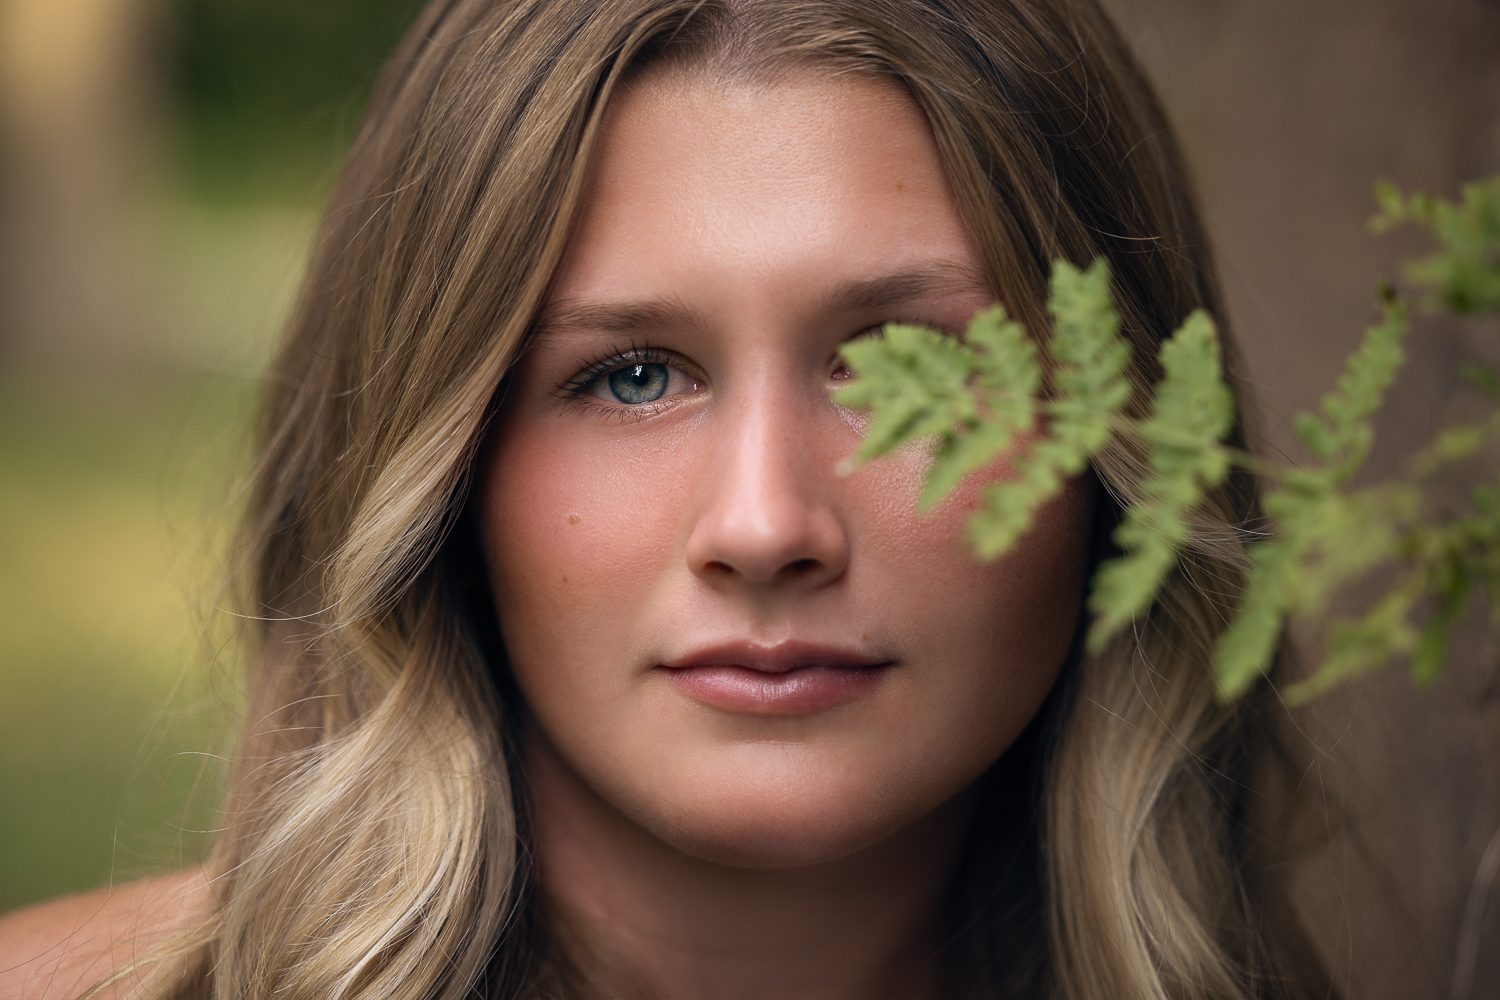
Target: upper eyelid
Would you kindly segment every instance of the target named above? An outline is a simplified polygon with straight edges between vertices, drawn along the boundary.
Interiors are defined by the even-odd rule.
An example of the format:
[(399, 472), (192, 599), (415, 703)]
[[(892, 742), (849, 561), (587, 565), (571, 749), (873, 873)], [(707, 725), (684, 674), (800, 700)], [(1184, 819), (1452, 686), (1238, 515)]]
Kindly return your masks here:
[[(691, 361), (676, 352), (649, 345), (638, 345), (632, 341), (630, 346), (622, 349), (616, 346), (580, 367), (568, 380), (552, 391), (552, 395), (566, 403), (588, 401), (590, 387), (607, 375), (633, 364), (662, 364), (676, 369), (694, 381), (707, 381), (705, 377)], [(619, 405), (619, 408), (635, 410), (664, 401), (649, 404)], [(597, 405), (614, 409), (607, 401), (599, 400)]]
[[(556, 394), (567, 399), (576, 398), (601, 377), (632, 363), (663, 364), (669, 365), (696, 379), (707, 381), (706, 374), (689, 359), (677, 352), (648, 344), (639, 344), (632, 340), (625, 346), (614, 345), (581, 366), (556, 390)], [(842, 343), (881, 332), (886, 325), (899, 324), (926, 326), (946, 335), (956, 335), (946, 324), (913, 317), (893, 317), (874, 323), (867, 324), (845, 338)]]

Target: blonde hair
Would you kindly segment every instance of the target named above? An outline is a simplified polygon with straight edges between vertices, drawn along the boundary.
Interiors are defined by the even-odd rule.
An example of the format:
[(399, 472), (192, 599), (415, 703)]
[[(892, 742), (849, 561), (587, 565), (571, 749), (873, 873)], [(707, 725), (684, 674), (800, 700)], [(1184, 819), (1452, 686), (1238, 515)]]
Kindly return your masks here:
[[(384, 76), (338, 186), (264, 410), (263, 443), (245, 528), (247, 605), (255, 621), (249, 716), (214, 857), (213, 915), (158, 960), (151, 991), (168, 996), (428, 997), (564, 995), (586, 991), (580, 961), (534, 899), (505, 663), (465, 510), (474, 458), (507, 370), (519, 355), (578, 211), (585, 171), (610, 97), (628, 76), (664, 66), (736, 80), (803, 70), (897, 80), (924, 109), (958, 204), (998, 294), (1038, 332), (1050, 260), (1108, 258), (1130, 338), (1137, 407), (1148, 401), (1159, 339), (1194, 307), (1221, 313), (1211, 260), (1168, 129), (1146, 82), (1094, 0), (1005, 3), (956, 0), (434, 0), (413, 26)], [(952, 977), (960, 994), (1113, 998), (1325, 996), (1296, 929), (1278, 913), (1254, 836), (1253, 764), (1272, 739), (1268, 686), (1227, 707), (1215, 701), (1207, 660), (1246, 571), (1245, 533), (1258, 522), (1256, 482), (1238, 472), (1203, 505), (1191, 543), (1149, 613), (1098, 657), (1075, 653), (1038, 719), (987, 778), (990, 807), (954, 889)], [(1122, 505), (1137, 497), (1146, 468), (1138, 451), (1115, 445), (1094, 466), (1107, 495), (1095, 531), (1102, 556)]]

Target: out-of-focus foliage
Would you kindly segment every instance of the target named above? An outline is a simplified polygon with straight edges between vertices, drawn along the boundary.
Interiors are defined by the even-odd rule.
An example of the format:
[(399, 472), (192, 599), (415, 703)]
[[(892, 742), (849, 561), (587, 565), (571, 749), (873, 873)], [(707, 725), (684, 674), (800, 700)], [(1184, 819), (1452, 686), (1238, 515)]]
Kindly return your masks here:
[[(850, 343), (843, 354), (862, 377), (841, 390), (841, 402), (874, 410), (874, 417), (855, 460), (868, 460), (914, 438), (936, 437), (936, 460), (919, 504), (929, 510), (963, 478), (1011, 449), (1023, 435), (1029, 443), (1025, 464), (1005, 492), (992, 491), (970, 526), (975, 545), (986, 559), (1006, 550), (1031, 524), (1035, 511), (1061, 488), (1065, 476), (1077, 475), (1109, 440), (1112, 421), (1128, 398), (1129, 388), (1122, 375), (1130, 353), (1117, 334), (1118, 320), (1109, 305), (1108, 274), (1101, 262), (1084, 274), (1062, 263), (1053, 272), (1051, 298), (1058, 331), (1052, 348), (1057, 363), (1052, 376), (1063, 392), (1059, 399), (1035, 398), (1042, 380), (1034, 348), (1021, 329), (997, 307), (978, 314), (970, 325), (966, 343), (920, 327), (892, 323), (881, 338)], [(1048, 433), (1044, 438), (1033, 433), (1038, 414), (1046, 417)]]
[(299, 185), (320, 189), (330, 165), (352, 138), (365, 101), (387, 56), (423, 5), (421, 0), (173, 0), (167, 9), (170, 28), (170, 87), (179, 115), (180, 133), (194, 181), (215, 194), (238, 197), (249, 184), (255, 196), (294, 196)]
[[(1266, 512), (1275, 520), (1278, 530), (1251, 550), (1254, 569), (1239, 613), (1216, 647), (1216, 667), (1221, 691), (1228, 696), (1242, 692), (1266, 667), (1283, 619), (1290, 613), (1317, 614), (1339, 588), (1396, 554), (1400, 531), (1420, 510), (1420, 496), (1410, 484), (1394, 483), (1352, 493), (1347, 488), (1375, 441), (1371, 422), (1405, 357), (1401, 346), (1409, 330), (1405, 306), (1394, 302), (1387, 304), (1382, 321), (1369, 328), (1334, 389), (1323, 398), (1318, 413), (1300, 413), (1296, 420), (1297, 433), (1320, 463), (1283, 469), (1280, 482), (1265, 498)], [(1330, 662), (1319, 674), (1326, 679), (1337, 665)]]
[[(922, 501), (926, 508), (1007, 450), (1045, 414), (1045, 429), (1012, 459), (1012, 477), (989, 485), (971, 527), (978, 555), (992, 559), (1007, 550), (1030, 523), (1031, 514), (1110, 443), (1127, 440), (1150, 455), (1150, 469), (1114, 536), (1122, 554), (1100, 565), (1091, 590), (1089, 645), (1095, 651), (1148, 607), (1183, 549), (1192, 545), (1193, 511), (1238, 461), (1273, 481), (1263, 504), (1274, 531), (1244, 525), (1252, 563), (1232, 621), (1218, 641), (1213, 668), (1221, 698), (1237, 697), (1268, 669), (1288, 615), (1320, 615), (1336, 593), (1378, 565), (1395, 565), (1397, 582), (1360, 617), (1331, 624), (1325, 662), (1286, 694), (1304, 700), (1350, 677), (1404, 655), (1418, 684), (1440, 673), (1451, 628), (1480, 590), (1500, 622), (1500, 475), (1474, 488), (1468, 511), (1433, 513), (1423, 485), (1439, 469), (1471, 459), (1500, 437), (1500, 374), (1471, 364), (1463, 374), (1497, 405), (1487, 420), (1444, 430), (1411, 460), (1407, 475), (1363, 489), (1352, 485), (1374, 442), (1373, 420), (1405, 359), (1410, 306), (1391, 289), (1383, 291), (1383, 317), (1370, 328), (1316, 413), (1298, 414), (1295, 428), (1314, 458), (1304, 465), (1277, 467), (1222, 445), (1233, 424), (1234, 404), (1221, 372), (1218, 346), (1209, 318), (1196, 312), (1160, 347), (1161, 377), (1147, 418), (1125, 417), (1127, 346), (1120, 336), (1103, 261), (1082, 272), (1059, 260), (1050, 292), (1051, 349), (1058, 362), (1050, 393), (1043, 398), (1033, 345), (998, 309), (977, 315), (963, 343), (904, 325), (894, 337), (851, 343), (843, 353), (861, 378), (840, 391), (840, 402), (874, 410), (870, 434), (856, 457), (862, 462), (926, 435), (937, 439), (938, 458)], [(1438, 249), (1407, 267), (1407, 279), (1422, 291), (1421, 306), (1468, 315), (1500, 312), (1500, 182), (1500, 176), (1468, 185), (1456, 202), (1379, 186), (1377, 231), (1408, 221), (1428, 228)], [(943, 358), (943, 378), (928, 377)]]
[(44, 897), (189, 863), (200, 856), (216, 817), (219, 773), (212, 755), (228, 750), (229, 724), (239, 700), (235, 658), (211, 643), (233, 629), (232, 621), (214, 614), (228, 520), (224, 500), (233, 470), (243, 462), (252, 382), (226, 377), (160, 377), (146, 386), (56, 386), (4, 372), (0, 387), (0, 518), (25, 528), (0, 534), (0, 600), (7, 612), (0, 639), (0, 781), (8, 802), (0, 812), (0, 911)]
[[(8, 96), (46, 126), (37, 134), (7, 130), (0, 144), (0, 192), (9, 196), (3, 243), (12, 251), (0, 269), (0, 515), (12, 530), (0, 534), (0, 757), (0, 909), (195, 861), (218, 821), (215, 755), (227, 749), (239, 696), (230, 616), (217, 606), (225, 544), (261, 368), (289, 307), (322, 200), (383, 63), (425, 0), (171, 0), (107, 5), (41, 0), (23, 5), (46, 44), (27, 36), (40, 82), (95, 99), (97, 87), (121, 94), (120, 103), (77, 98), (78, 120), (62, 116), (71, 104), (26, 105), (39, 81)], [(62, 61), (95, 46), (120, 65)], [(88, 314), (74, 341), (60, 334), (79, 311)], [(17, 87), (26, 80), (13, 65), (0, 86)]]
[(1178, 549), (1188, 541), (1187, 515), (1201, 502), (1205, 490), (1222, 482), (1229, 470), (1229, 455), (1219, 443), (1232, 429), (1234, 413), (1233, 397), (1220, 378), (1221, 359), (1212, 321), (1202, 311), (1194, 313), (1160, 349), (1164, 375), (1156, 389), (1150, 416), (1137, 427), (1141, 438), (1150, 448), (1151, 472), (1142, 488), (1143, 500), (1130, 506), (1114, 537), (1124, 556), (1104, 564), (1095, 580), (1089, 604), (1096, 616), (1089, 636), (1095, 652), (1105, 640), (1146, 609), (1175, 562)]
[(1436, 253), (1409, 263), (1407, 280), (1433, 293), (1426, 306), (1468, 315), (1500, 312), (1500, 175), (1465, 185), (1457, 203), (1419, 193), (1404, 196), (1392, 182), (1384, 181), (1376, 185), (1376, 195), (1381, 211), (1371, 222), (1372, 231), (1382, 232), (1404, 223), (1416, 223), (1430, 229), (1441, 247)]

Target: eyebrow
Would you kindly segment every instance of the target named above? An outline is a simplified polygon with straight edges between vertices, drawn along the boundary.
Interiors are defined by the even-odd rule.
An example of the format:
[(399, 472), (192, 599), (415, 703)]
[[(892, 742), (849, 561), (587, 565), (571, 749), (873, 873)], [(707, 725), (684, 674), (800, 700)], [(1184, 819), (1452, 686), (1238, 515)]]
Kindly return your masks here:
[(876, 277), (851, 280), (838, 286), (822, 300), (821, 305), (828, 310), (855, 308), (879, 309), (928, 295), (980, 291), (990, 294), (990, 283), (982, 270), (968, 260), (946, 259), (929, 262), (913, 269)]
[[(534, 336), (540, 337), (575, 331), (590, 330), (628, 335), (648, 331), (677, 330), (707, 327), (709, 319), (676, 296), (650, 300), (594, 301), (572, 298), (555, 299), (544, 306), (534, 326)], [(972, 262), (960, 259), (940, 259), (896, 272), (844, 281), (819, 299), (818, 305), (823, 312), (882, 309), (928, 295), (980, 291), (993, 294), (985, 274)]]

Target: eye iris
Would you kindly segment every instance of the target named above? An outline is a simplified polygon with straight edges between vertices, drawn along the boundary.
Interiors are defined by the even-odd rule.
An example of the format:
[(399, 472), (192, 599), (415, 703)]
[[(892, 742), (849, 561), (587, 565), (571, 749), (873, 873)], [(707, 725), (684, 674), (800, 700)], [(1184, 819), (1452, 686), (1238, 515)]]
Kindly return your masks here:
[(658, 364), (635, 364), (613, 371), (608, 377), (608, 386), (613, 395), (623, 403), (636, 404), (654, 401), (663, 396), (668, 380), (667, 365)]

